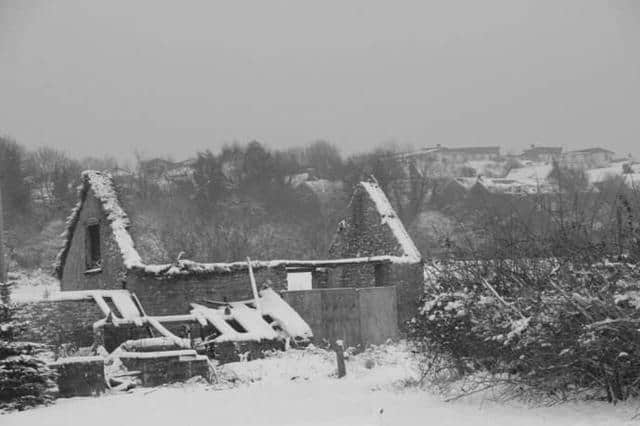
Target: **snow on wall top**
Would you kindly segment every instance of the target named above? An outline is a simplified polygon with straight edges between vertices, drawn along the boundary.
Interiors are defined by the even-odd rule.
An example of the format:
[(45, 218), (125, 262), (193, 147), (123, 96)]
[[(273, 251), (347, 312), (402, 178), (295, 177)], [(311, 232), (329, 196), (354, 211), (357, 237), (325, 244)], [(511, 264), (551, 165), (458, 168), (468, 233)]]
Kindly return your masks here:
[(378, 184), (373, 182), (361, 182), (360, 184), (366, 191), (376, 208), (382, 219), (382, 224), (386, 224), (391, 230), (399, 244), (406, 260), (412, 262), (420, 262), (422, 257), (420, 253), (415, 245), (385, 194)]
[(94, 171), (85, 171), (82, 176), (87, 180), (89, 185), (100, 202), (110, 224), (116, 242), (122, 255), (125, 267), (129, 268), (138, 267), (143, 265), (141, 258), (134, 246), (134, 243), (128, 231), (130, 224), (129, 218), (120, 205), (117, 194), (114, 188), (111, 174)]
[[(229, 273), (237, 271), (248, 271), (248, 263), (243, 261), (224, 263), (203, 263), (180, 259), (176, 263), (168, 264), (158, 264), (150, 265), (146, 264), (134, 269), (142, 273), (151, 275), (168, 277), (188, 275), (200, 275)], [(403, 257), (393, 256), (371, 256), (369, 257), (350, 258), (321, 260), (270, 260), (266, 261), (256, 260), (251, 260), (251, 266), (254, 270), (266, 268), (307, 267), (311, 268), (368, 263), (400, 263), (407, 260)]]

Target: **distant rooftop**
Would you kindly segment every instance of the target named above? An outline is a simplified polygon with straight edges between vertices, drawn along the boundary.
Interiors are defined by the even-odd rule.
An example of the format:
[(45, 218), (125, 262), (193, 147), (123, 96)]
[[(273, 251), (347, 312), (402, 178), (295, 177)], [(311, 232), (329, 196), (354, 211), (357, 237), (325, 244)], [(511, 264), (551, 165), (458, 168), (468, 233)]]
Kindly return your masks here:
[(578, 150), (575, 150), (567, 152), (567, 154), (578, 153), (596, 153), (600, 152), (609, 153), (613, 154), (614, 152), (610, 150), (599, 147), (596, 147), (592, 148)]
[(450, 153), (454, 154), (458, 153), (467, 154), (477, 154), (500, 155), (500, 146), (489, 146), (467, 147), (445, 147), (438, 144), (438, 145), (409, 152), (396, 154), (394, 157), (398, 159), (404, 159), (426, 155), (440, 153)]
[(523, 153), (524, 155), (529, 154), (560, 154), (562, 151), (562, 147), (541, 146), (531, 145), (529, 149), (524, 150)]

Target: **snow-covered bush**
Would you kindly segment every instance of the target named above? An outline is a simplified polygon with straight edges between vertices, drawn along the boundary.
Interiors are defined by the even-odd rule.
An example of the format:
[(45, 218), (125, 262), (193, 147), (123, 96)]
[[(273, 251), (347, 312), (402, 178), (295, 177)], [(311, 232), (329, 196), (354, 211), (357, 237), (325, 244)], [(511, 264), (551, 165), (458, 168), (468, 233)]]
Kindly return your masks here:
[(555, 260), (513, 260), (497, 262), (453, 262), (440, 265), (441, 273), (434, 275), (426, 288), (420, 311), (412, 323), (411, 336), (416, 344), (445, 362), (445, 366), (458, 377), (482, 375), (482, 386), (506, 384), (515, 392), (535, 391), (547, 396), (560, 399), (582, 392), (594, 394), (613, 402), (640, 394), (640, 266), (623, 262), (583, 265)]
[(17, 328), (25, 326), (12, 319), (12, 306), (0, 302), (0, 409), (13, 410), (22, 410), (32, 406), (49, 403), (54, 399), (56, 388), (56, 373), (50, 369), (44, 361), (36, 355), (46, 348), (42, 345), (24, 342), (18, 342), (12, 341)]

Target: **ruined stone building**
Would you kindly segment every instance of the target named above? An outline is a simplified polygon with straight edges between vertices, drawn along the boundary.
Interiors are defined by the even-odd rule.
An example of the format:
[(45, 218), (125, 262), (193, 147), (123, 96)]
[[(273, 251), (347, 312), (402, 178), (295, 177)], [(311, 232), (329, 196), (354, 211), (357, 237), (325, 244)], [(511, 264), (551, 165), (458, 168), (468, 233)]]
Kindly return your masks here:
[[(186, 260), (163, 264), (148, 264), (141, 256), (129, 231), (130, 221), (120, 204), (110, 174), (87, 170), (83, 175), (83, 183), (80, 190), (79, 201), (69, 217), (64, 246), (58, 256), (56, 270), (63, 291), (84, 290), (128, 290), (137, 296), (148, 315), (172, 315), (187, 312), (191, 303), (203, 300), (244, 300), (252, 297), (247, 262), (219, 263), (202, 263)], [(259, 286), (268, 286), (277, 291), (287, 289), (287, 275), (294, 272), (306, 271), (311, 274), (312, 288), (397, 286), (398, 314), (400, 322), (409, 319), (413, 314), (423, 285), (422, 258), (384, 193), (375, 182), (361, 182), (356, 187), (345, 218), (339, 225), (326, 260), (258, 260), (251, 263)]]

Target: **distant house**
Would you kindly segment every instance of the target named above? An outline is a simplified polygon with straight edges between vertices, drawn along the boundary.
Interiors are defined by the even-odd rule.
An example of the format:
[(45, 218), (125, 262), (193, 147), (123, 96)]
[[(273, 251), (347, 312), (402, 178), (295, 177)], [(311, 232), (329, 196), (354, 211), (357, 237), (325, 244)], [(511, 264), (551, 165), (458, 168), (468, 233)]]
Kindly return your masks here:
[(533, 164), (529, 164), (522, 167), (511, 169), (505, 178), (534, 186), (547, 183), (553, 170), (553, 163), (535, 163)]
[(605, 167), (610, 164), (614, 157), (614, 152), (600, 147), (585, 149), (566, 152), (563, 156), (562, 160), (564, 165), (571, 168), (586, 168), (584, 169)]
[(164, 159), (160, 158), (154, 158), (147, 160), (141, 161), (139, 166), (140, 168), (140, 172), (149, 177), (154, 178), (158, 178), (165, 172), (171, 168), (174, 167), (175, 163), (169, 160)]
[(480, 161), (495, 160), (500, 156), (500, 146), (463, 147), (459, 148), (450, 148), (437, 146), (436, 154), (437, 158), (454, 162)]
[(613, 179), (619, 179), (631, 188), (640, 188), (640, 164), (624, 161), (618, 161), (612, 163), (606, 167), (587, 170), (586, 173), (589, 180), (589, 183), (599, 189), (609, 181)]
[(482, 172), (489, 162), (494, 162), (500, 159), (500, 147), (496, 146), (449, 148), (438, 145), (434, 147), (429, 147), (416, 151), (396, 154), (394, 157), (397, 161), (407, 166), (411, 166), (418, 170), (428, 170), (430, 175), (434, 177), (450, 178), (456, 176), (473, 176)]
[(161, 175), (158, 180), (159, 185), (162, 187), (167, 188), (172, 185), (176, 185), (193, 182), (193, 178), (195, 171), (195, 167), (196, 159), (187, 159), (187, 160), (169, 165)]
[(562, 152), (562, 147), (537, 146), (532, 144), (529, 149), (523, 151), (523, 153), (519, 156), (523, 159), (537, 162), (551, 162), (560, 159)]
[(471, 161), (496, 160), (500, 157), (500, 146), (490, 146), (468, 147), (452, 148), (444, 147), (438, 144), (436, 147), (429, 147), (416, 151), (398, 154), (394, 157), (399, 160), (418, 160), (422, 159), (441, 160), (460, 163)]

